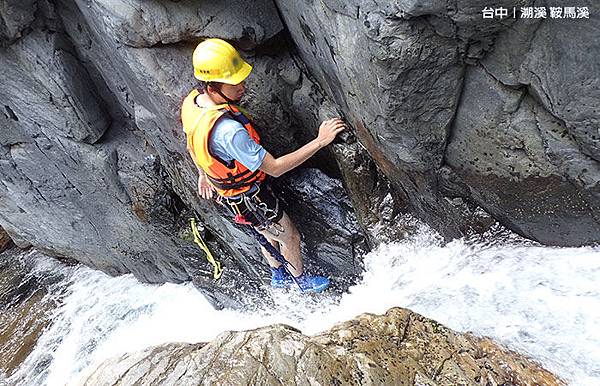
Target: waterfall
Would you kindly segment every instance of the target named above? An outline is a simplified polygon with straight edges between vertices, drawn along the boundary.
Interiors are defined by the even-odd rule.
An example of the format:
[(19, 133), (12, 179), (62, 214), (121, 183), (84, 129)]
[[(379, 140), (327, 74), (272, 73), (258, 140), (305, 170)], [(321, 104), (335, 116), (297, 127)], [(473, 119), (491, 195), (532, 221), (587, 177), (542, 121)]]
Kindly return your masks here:
[(541, 246), (514, 236), (490, 235), (483, 241), (460, 239), (445, 244), (430, 230), (424, 228), (411, 239), (382, 245), (365, 257), (365, 271), (361, 280), (344, 294), (329, 293), (303, 296), (294, 290), (275, 290), (270, 292), (272, 299), (255, 299), (255, 307), (243, 310), (215, 310), (191, 284), (143, 285), (130, 275), (111, 277), (83, 266), (66, 266), (35, 253), (28, 257), (36, 260), (35, 269), (40, 274), (61, 274), (62, 278), (46, 296), (61, 293), (60, 306), (53, 311), (51, 324), (42, 335), (33, 351), (8, 381), (15, 384), (65, 385), (78, 381), (105, 358), (167, 342), (198, 342), (211, 340), (222, 331), (250, 329), (274, 323), (285, 323), (298, 328), (306, 334), (315, 334), (363, 312), (382, 313), (393, 305), (408, 308), (458, 331), (491, 337), (508, 347), (533, 358), (549, 370), (577, 385), (600, 384), (600, 264), (600, 247), (562, 248)]

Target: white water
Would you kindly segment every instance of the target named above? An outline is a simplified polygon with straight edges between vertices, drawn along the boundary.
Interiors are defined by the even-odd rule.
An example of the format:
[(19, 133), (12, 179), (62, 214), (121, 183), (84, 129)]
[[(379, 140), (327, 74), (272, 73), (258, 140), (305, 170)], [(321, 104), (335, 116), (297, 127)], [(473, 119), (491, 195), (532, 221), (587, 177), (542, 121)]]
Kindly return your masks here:
[(337, 322), (349, 319), (363, 312), (383, 313), (392, 306), (406, 307), (438, 321), (453, 329), (492, 337), (509, 347), (532, 357), (574, 385), (600, 385), (600, 248), (559, 248), (541, 247), (514, 240), (483, 244), (458, 240), (445, 245), (427, 230), (422, 230), (414, 239), (385, 245), (366, 256), (364, 279), (342, 296), (305, 297), (295, 294), (273, 293), (278, 305), (274, 310), (257, 303), (255, 311), (214, 310), (193, 286), (168, 284), (157, 286), (141, 284), (130, 276), (113, 278), (84, 267), (65, 267), (47, 260), (40, 260), (37, 270), (60, 271), (66, 276), (62, 284), (69, 287), (63, 303), (53, 316), (54, 323), (43, 335), (32, 354), (11, 379), (11, 383), (59, 385), (76, 382), (103, 359), (149, 346), (172, 341), (197, 342), (211, 340), (222, 331), (248, 329), (279, 322), (290, 324), (310, 335), (327, 329)]

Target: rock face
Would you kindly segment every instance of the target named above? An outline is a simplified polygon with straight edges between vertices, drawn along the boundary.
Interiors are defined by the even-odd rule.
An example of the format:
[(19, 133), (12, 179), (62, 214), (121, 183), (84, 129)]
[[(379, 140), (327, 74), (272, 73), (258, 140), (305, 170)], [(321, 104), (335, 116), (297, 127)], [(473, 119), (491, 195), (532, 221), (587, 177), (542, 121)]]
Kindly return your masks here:
[[(238, 41), (244, 49), (256, 47), (276, 35), (283, 27), (277, 14), (277, 10), (267, 0), (250, 3), (241, 1), (206, 3), (201, 5), (192, 0), (176, 1), (163, 1), (153, 0), (149, 1), (127, 0), (121, 1), (99, 0), (88, 2), (92, 13), (101, 16), (104, 31), (109, 31), (119, 42), (132, 47), (149, 47), (159, 44), (168, 44), (216, 35), (226, 39)], [(235, 14), (234, 18), (226, 17)]]
[(465, 2), (447, 8), (446, 2), (366, 1), (329, 1), (322, 5), (282, 0), (277, 1), (286, 24), (311, 72), (340, 109), (371, 156), (393, 185), (397, 196), (431, 224), (448, 236), (457, 236), (463, 232), (466, 224), (459, 211), (445, 200), (440, 192), (438, 170), (443, 164), (446, 141), (459, 99), (467, 58), (481, 57), (481, 52), (469, 49), (469, 45), (487, 48), (495, 31), (501, 28), (500, 24), (482, 22), (479, 8)]
[(191, 344), (175, 343), (149, 348), (143, 351), (108, 360), (101, 364), (82, 384), (87, 385), (126, 385), (133, 384), (200, 385), (250, 384), (273, 385), (280, 384), (319, 385), (370, 384), (393, 385), (562, 385), (562, 381), (530, 360), (503, 348), (488, 339), (459, 334), (406, 309), (392, 308), (384, 315), (363, 314), (355, 319), (335, 326), (326, 332), (310, 338), (290, 326), (277, 325), (241, 332), (225, 332), (209, 343)]
[(34, 20), (34, 14), (37, 9), (37, 0), (26, 0), (24, 1), (5, 1), (0, 4), (0, 45), (9, 44), (21, 37), (24, 31)]
[(600, 145), (600, 83), (594, 75), (600, 72), (600, 45), (597, 38), (598, 4), (588, 1), (579, 4), (588, 6), (595, 19), (564, 20), (554, 19), (521, 22), (498, 36), (494, 51), (487, 55), (478, 66), (468, 68), (464, 83), (462, 101), (458, 109), (446, 155), (447, 162), (468, 186), (469, 194), (488, 211), (523, 235), (548, 244), (579, 245), (597, 241), (600, 234)]
[[(296, 149), (315, 136), (321, 119), (341, 114), (352, 127), (340, 140), (308, 161), (307, 169), (282, 180), (276, 188), (285, 194), (288, 212), (301, 227), (309, 260), (335, 275), (353, 275), (360, 270), (360, 254), (382, 241), (396, 239), (411, 231), (399, 219), (413, 213), (449, 237), (460, 236), (482, 223), (479, 206), (508, 228), (546, 244), (576, 245), (600, 242), (598, 98), (598, 72), (597, 5), (587, 2), (592, 19), (537, 20), (483, 19), (481, 1), (463, 0), (450, 5), (441, 1), (256, 1), (233, 1), (199, 5), (194, 1), (90, 0), (10, 1), (0, 4), (0, 65), (4, 72), (0, 90), (0, 224), (19, 247), (31, 245), (51, 255), (69, 257), (114, 275), (129, 272), (148, 282), (193, 280), (217, 305), (238, 305), (236, 284), (250, 282), (256, 287), (269, 273), (253, 238), (233, 224), (220, 206), (197, 198), (195, 170), (187, 153), (178, 115), (181, 100), (194, 86), (190, 57), (194, 47), (203, 36), (225, 37), (241, 47), (254, 69), (249, 81), (245, 106), (253, 113), (269, 151), (278, 156)], [(201, 251), (190, 242), (179, 238), (192, 215), (198, 217), (205, 237), (227, 269), (222, 281), (214, 283)], [(519, 7), (529, 3), (501, 1), (494, 6)], [(574, 45), (567, 36), (581, 37)]]
[[(488, 4), (473, 0), (463, 0), (451, 4), (443, 1), (309, 1), (277, 0), (282, 16), (310, 71), (355, 129), (356, 134), (372, 158), (392, 184), (398, 200), (408, 203), (416, 213), (447, 236), (460, 235), (473, 224), (468, 213), (472, 204), (481, 206), (504, 225), (526, 237), (548, 244), (581, 245), (600, 241), (598, 197), (599, 110), (600, 86), (596, 75), (600, 66), (598, 38), (598, 4), (591, 1), (580, 2), (577, 6), (587, 6), (591, 18), (569, 19), (483, 19), (482, 11)], [(501, 1), (493, 5), (518, 10), (530, 3)], [(449, 202), (446, 198), (462, 198)]]

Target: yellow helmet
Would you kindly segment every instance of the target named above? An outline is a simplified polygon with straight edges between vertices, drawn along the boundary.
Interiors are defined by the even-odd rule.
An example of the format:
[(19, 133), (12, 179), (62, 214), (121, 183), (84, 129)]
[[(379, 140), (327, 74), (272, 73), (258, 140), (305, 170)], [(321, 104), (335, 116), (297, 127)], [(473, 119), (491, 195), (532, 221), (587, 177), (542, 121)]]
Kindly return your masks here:
[(236, 49), (229, 43), (221, 39), (211, 38), (199, 43), (193, 53), (193, 58), (194, 74), (197, 79), (208, 82), (219, 82), (234, 85), (241, 83), (251, 72), (252, 66), (243, 60)]

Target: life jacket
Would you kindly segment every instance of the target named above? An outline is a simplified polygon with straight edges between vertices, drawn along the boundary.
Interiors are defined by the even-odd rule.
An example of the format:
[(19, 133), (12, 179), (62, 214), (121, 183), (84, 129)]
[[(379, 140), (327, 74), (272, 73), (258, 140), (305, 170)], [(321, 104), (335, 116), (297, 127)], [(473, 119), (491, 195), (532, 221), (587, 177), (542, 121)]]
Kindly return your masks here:
[(229, 197), (241, 194), (249, 190), (253, 184), (262, 182), (266, 177), (265, 173), (259, 170), (252, 172), (237, 160), (225, 161), (210, 152), (209, 145), (209, 139), (216, 121), (224, 115), (241, 123), (245, 128), (252, 139), (259, 144), (261, 138), (251, 122), (238, 107), (230, 104), (224, 104), (207, 107), (200, 107), (195, 103), (195, 99), (200, 93), (194, 89), (184, 100), (181, 111), (181, 118), (187, 140), (188, 148), (194, 153), (196, 165), (203, 169), (207, 176), (209, 181), (221, 196)]

